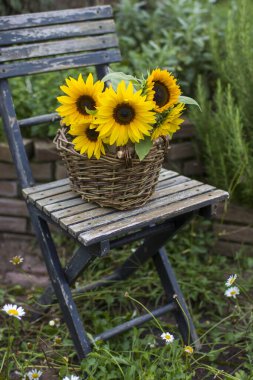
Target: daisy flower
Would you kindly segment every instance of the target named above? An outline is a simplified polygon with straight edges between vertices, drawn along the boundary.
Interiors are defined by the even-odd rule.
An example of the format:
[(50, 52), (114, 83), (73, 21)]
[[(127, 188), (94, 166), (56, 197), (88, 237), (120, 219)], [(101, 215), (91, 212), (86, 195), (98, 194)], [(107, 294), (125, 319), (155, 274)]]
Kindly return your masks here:
[(226, 290), (224, 294), (226, 295), (224, 296), (236, 298), (236, 296), (240, 294), (239, 288), (235, 286), (233, 287), (231, 287)]
[(42, 371), (35, 369), (32, 370), (27, 373), (27, 376), (29, 380), (38, 379), (41, 377), (42, 373)]
[(14, 258), (13, 256), (11, 260), (10, 258), (10, 263), (14, 264), (12, 265), (17, 265), (21, 264), (24, 260), (21, 256), (14, 256)]
[(62, 380), (79, 380), (79, 377), (74, 375), (69, 376), (71, 377), (64, 377), (64, 379)]
[(7, 304), (1, 309), (4, 311), (9, 315), (18, 318), (20, 320), (22, 316), (26, 315), (25, 314), (25, 312), (23, 308), (16, 305), (8, 304)]
[(227, 280), (225, 284), (228, 288), (229, 287), (234, 283), (237, 278), (237, 274), (233, 274), (235, 275), (230, 275), (230, 276)]
[(185, 345), (184, 350), (187, 354), (193, 354), (194, 350), (193, 347), (189, 346), (186, 346)]
[(168, 332), (161, 334), (161, 338), (165, 340), (166, 342), (166, 344), (172, 343), (174, 340), (174, 336)]

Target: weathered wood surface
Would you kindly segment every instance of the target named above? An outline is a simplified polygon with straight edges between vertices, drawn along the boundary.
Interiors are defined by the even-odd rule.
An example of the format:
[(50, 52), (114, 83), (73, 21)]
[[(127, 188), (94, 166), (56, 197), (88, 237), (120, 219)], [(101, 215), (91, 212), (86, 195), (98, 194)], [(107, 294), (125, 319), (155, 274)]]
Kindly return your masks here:
[(62, 39), (74, 37), (85, 36), (92, 36), (94, 35), (111, 33), (115, 32), (115, 25), (114, 20), (105, 20), (82, 22), (60, 25), (47, 26), (32, 28), (20, 29), (16, 30), (4, 31), (0, 33), (0, 46), (5, 46), (13, 44), (22, 44), (26, 43), (47, 41), (57, 39)]
[(61, 24), (65, 23), (82, 21), (103, 19), (112, 17), (112, 10), (111, 6), (108, 5), (104, 6), (99, 6), (83, 8), (61, 10), (57, 11), (51, 11), (35, 13), (17, 15), (13, 16), (6, 16), (0, 17), (0, 30), (7, 30), (40, 26), (45, 25)]
[(114, 62), (119, 62), (121, 59), (120, 51), (117, 49), (110, 50), (105, 50), (88, 53), (79, 54), (70, 56), (63, 56), (52, 58), (30, 61), (21, 61), (16, 64), (12, 64), (0, 65), (0, 78), (8, 78), (18, 76), (29, 75), (31, 74), (48, 72), (75, 68), (95, 65), (106, 64)]
[(88, 51), (93, 51), (106, 49), (114, 47), (118, 47), (118, 40), (116, 34), (107, 34), (103, 35), (88, 37), (84, 37), (57, 41), (53, 41), (41, 43), (36, 43), (30, 44), (11, 47), (0, 48), (0, 62), (20, 60), (29, 58), (45, 57), (53, 55), (81, 52)]
[(111, 208), (102, 208), (94, 204), (81, 199), (78, 194), (70, 190), (69, 186), (63, 179), (59, 186), (50, 183), (49, 188), (39, 186), (32, 189), (25, 189), (24, 193), (28, 200), (45, 213), (65, 230), (66, 230), (73, 236), (78, 238), (84, 245), (88, 245), (126, 233), (149, 225), (149, 224), (163, 221), (177, 215), (192, 211), (218, 202), (227, 198), (228, 194), (222, 190), (218, 190), (213, 187), (180, 175), (174, 171), (169, 171), (162, 169), (156, 191), (149, 201), (145, 206), (135, 209), (127, 211), (118, 211)]

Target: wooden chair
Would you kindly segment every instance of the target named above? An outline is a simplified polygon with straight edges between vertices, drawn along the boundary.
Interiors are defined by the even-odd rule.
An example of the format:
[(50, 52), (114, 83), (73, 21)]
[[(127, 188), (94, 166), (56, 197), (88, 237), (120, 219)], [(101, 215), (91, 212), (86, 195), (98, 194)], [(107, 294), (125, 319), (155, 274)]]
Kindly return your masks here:
[[(79, 357), (83, 358), (91, 351), (91, 346), (78, 313), (70, 287), (92, 261), (108, 254), (109, 250), (143, 238), (145, 242), (115, 271), (95, 284), (84, 287), (84, 291), (125, 279), (131, 275), (151, 257), (167, 297), (167, 304), (151, 311), (156, 318), (169, 311), (173, 313), (185, 343), (198, 343), (198, 338), (190, 315), (163, 245), (186, 223), (195, 215), (210, 216), (212, 205), (228, 197), (227, 193), (170, 171), (162, 169), (156, 192), (148, 203), (143, 207), (128, 211), (108, 210), (82, 200), (79, 195), (71, 191), (68, 179), (36, 186), (32, 174), (22, 141), (21, 128), (59, 120), (56, 114), (41, 115), (22, 120), (17, 120), (16, 114), (7, 78), (95, 65), (99, 80), (108, 72), (108, 64), (121, 59), (110, 5), (97, 7), (0, 17), (0, 91), (1, 113), (10, 149), (38, 241), (45, 261), (52, 285), (48, 287), (40, 300), (41, 304), (48, 305), (55, 294), (58, 301)], [(79, 243), (80, 247), (73, 255), (64, 269), (61, 264), (47, 222), (55, 224)], [(150, 314), (146, 314), (95, 336), (94, 340), (107, 339), (151, 319)]]

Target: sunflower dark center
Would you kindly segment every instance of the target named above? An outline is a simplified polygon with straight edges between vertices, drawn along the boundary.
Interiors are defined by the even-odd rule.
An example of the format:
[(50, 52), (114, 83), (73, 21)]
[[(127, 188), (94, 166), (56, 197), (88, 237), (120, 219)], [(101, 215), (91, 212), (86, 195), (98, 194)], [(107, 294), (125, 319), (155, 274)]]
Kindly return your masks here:
[(93, 129), (88, 128), (86, 131), (86, 135), (89, 140), (93, 142), (96, 142), (98, 138), (99, 134), (98, 132)]
[(130, 104), (126, 103), (121, 103), (116, 106), (113, 113), (113, 116), (116, 122), (120, 124), (125, 125), (129, 124), (135, 117), (135, 111), (133, 107)]
[(153, 89), (155, 92), (154, 97), (154, 101), (155, 101), (157, 106), (162, 107), (169, 102), (170, 96), (170, 94), (167, 87), (161, 82), (160, 81), (156, 81), (153, 87)]
[(82, 95), (84, 96), (79, 97), (76, 104), (77, 104), (77, 108), (80, 114), (85, 115), (89, 114), (86, 111), (85, 107), (86, 107), (90, 110), (95, 110), (96, 103), (94, 99), (90, 96), (86, 95)]

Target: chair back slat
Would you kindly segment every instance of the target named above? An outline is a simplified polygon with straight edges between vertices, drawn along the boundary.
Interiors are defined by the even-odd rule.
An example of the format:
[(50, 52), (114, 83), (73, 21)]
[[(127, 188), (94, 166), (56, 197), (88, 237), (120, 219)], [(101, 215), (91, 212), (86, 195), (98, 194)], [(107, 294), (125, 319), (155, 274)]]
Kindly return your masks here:
[(20, 29), (40, 26), (47, 25), (55, 25), (81, 21), (94, 20), (104, 19), (112, 17), (112, 11), (111, 6), (96, 6), (98, 7), (83, 8), (54, 11), (34, 13), (11, 16), (4, 16), (0, 17), (0, 31), (16, 29)]
[(105, 35), (100, 35), (89, 37), (84, 37), (72, 39), (64, 40), (64, 43), (58, 41), (54, 41), (46, 42), (38, 44), (36, 43), (18, 46), (10, 47), (0, 48), (0, 62), (20, 60), (32, 58), (36, 58), (45, 56), (49, 56), (61, 54), (83, 52), (87, 51), (100, 50), (114, 47), (118, 47), (118, 40), (116, 34), (107, 34)]
[(17, 63), (5, 65), (0, 65), (0, 78), (7, 78), (34, 74), (75, 68), (95, 65), (107, 64), (120, 61), (121, 57), (118, 49), (114, 50), (106, 50), (87, 53), (69, 56), (64, 56), (55, 58), (51, 58), (40, 60), (22, 61), (18, 61)]
[(61, 25), (47, 26), (32, 28), (27, 28), (15, 30), (7, 31), (2, 31), (0, 34), (0, 46), (4, 46), (8, 45), (28, 43), (36, 41), (38, 42), (52, 40), (68, 38), (82, 36), (88, 36), (100, 34), (104, 34), (108, 33), (115, 32), (115, 25), (113, 20), (100, 20), (98, 21), (91, 21), (74, 23)]
[(110, 6), (98, 6), (80, 9), (37, 13), (24, 15), (0, 17), (0, 79), (5, 78), (20, 76), (94, 65), (98, 66), (107, 65), (113, 62), (117, 62), (121, 60), (117, 37), (115, 31), (115, 25), (112, 15), (112, 10)]

